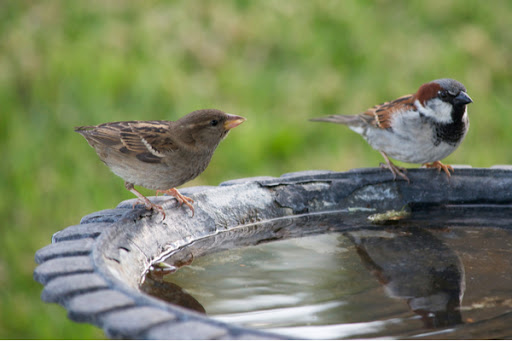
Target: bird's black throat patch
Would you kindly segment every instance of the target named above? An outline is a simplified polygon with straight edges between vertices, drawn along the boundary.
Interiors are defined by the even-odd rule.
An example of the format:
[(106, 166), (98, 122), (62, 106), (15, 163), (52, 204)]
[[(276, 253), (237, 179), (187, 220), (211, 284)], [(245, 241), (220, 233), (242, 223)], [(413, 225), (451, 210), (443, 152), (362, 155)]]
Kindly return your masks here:
[(460, 142), (464, 135), (466, 131), (467, 127), (466, 128), (467, 122), (463, 120), (463, 116), (465, 111), (465, 106), (460, 107), (454, 107), (452, 114), (453, 122), (448, 124), (442, 123), (434, 123), (435, 129), (434, 143), (437, 147), (442, 141), (451, 145), (456, 145)]

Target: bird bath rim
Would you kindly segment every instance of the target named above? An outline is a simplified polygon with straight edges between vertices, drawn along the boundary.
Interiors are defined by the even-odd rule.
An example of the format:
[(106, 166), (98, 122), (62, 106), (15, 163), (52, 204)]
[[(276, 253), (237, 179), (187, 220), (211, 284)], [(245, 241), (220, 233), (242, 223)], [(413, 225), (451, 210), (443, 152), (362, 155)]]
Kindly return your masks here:
[(196, 212), (193, 218), (186, 208), (174, 208), (174, 201), (166, 197), (153, 198), (158, 205), (165, 201), (166, 218), (140, 207), (132, 210), (133, 199), (122, 202), (114, 209), (103, 210), (83, 217), (79, 225), (71, 226), (53, 235), (52, 243), (36, 252), (36, 260), (39, 264), (34, 273), (34, 278), (45, 286), (42, 295), (43, 301), (58, 303), (64, 306), (72, 320), (94, 324), (103, 329), (109, 338), (192, 338), (201, 339), (224, 338), (236, 339), (245, 338), (288, 338), (284, 336), (223, 323), (147, 295), (138, 290), (141, 280), (152, 264), (158, 263), (172, 253), (196, 240), (245, 225), (289, 217), (326, 212), (334, 210), (373, 209), (372, 213), (402, 208), (406, 205), (455, 204), (512, 204), (512, 166), (495, 166), (490, 168), (456, 168), (451, 179), (430, 169), (409, 169), (411, 185), (404, 181), (392, 181), (390, 173), (379, 169), (358, 169), (340, 173), (328, 171), (308, 171), (285, 174), (278, 178), (262, 177), (232, 180), (219, 185), (184, 188), (181, 192), (195, 199)]

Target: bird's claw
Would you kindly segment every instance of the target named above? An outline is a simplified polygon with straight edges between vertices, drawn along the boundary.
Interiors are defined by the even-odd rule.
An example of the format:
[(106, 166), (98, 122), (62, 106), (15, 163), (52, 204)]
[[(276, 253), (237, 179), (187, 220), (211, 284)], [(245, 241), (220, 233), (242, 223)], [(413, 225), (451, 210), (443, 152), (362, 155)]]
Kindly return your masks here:
[(381, 163), (380, 166), (382, 168), (389, 169), (393, 175), (393, 180), (395, 181), (396, 180), (396, 176), (398, 175), (408, 182), (409, 184), (410, 182), (409, 178), (406, 175), (407, 169), (403, 167), (401, 167), (394, 165), (384, 152), (381, 151), (381, 155), (385, 158), (386, 164)]
[(451, 171), (453, 174), (454, 170), (453, 167), (450, 165), (446, 165), (439, 161), (434, 161), (436, 162), (422, 164), (426, 168), (436, 168), (438, 171), (439, 173), (442, 169), (448, 176), (449, 177), (451, 177)]
[(180, 207), (184, 204), (188, 206), (192, 212), (192, 218), (194, 215), (194, 208), (192, 204), (194, 201), (192, 198), (182, 195), (177, 189), (173, 188), (172, 189), (164, 190), (157, 190), (156, 193), (157, 195), (161, 193), (164, 194), (168, 194), (174, 197), (175, 197), (178, 202), (178, 206)]
[(393, 179), (395, 182), (397, 175), (398, 175), (409, 183), (410, 183), (410, 181), (406, 174), (407, 170), (406, 168), (397, 166), (391, 163), (389, 164), (380, 163), (381, 168), (390, 170), (393, 175)]
[(149, 199), (145, 198), (147, 200), (139, 199), (135, 200), (133, 204), (132, 209), (135, 208), (136, 205), (141, 204), (145, 206), (146, 210), (153, 210), (162, 214), (163, 216), (163, 220), (165, 220), (166, 216), (165, 212), (162, 206), (152, 203)]

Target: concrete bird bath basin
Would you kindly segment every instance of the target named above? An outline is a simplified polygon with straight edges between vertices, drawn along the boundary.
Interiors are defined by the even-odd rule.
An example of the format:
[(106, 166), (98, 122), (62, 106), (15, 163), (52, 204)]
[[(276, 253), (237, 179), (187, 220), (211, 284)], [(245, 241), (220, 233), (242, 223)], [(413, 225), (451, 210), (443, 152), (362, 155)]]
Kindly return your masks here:
[[(166, 197), (154, 199), (157, 203), (165, 202), (166, 218), (140, 207), (132, 208), (132, 200), (122, 202), (114, 209), (103, 210), (83, 217), (80, 223), (55, 233), (51, 244), (36, 252), (37, 267), (33, 277), (45, 286), (41, 298), (46, 302), (58, 303), (66, 307), (70, 319), (93, 324), (103, 329), (109, 338), (162, 339), (248, 339), (276, 339), (301, 337), (224, 322), (151, 296), (141, 290), (141, 283), (160, 277), (159, 273), (185, 264), (190, 260), (235, 247), (300, 236), (336, 231), (345, 234), (366, 266), (390, 295), (407, 297), (407, 304), (427, 326), (432, 320), (432, 312), (425, 311), (425, 297), (430, 297), (443, 307), (449, 327), (438, 337), (445, 338), (472, 337), (511, 337), (512, 329), (503, 327), (512, 323), (512, 310), (478, 323), (464, 323), (460, 310), (468, 268), (450, 248), (434, 239), (432, 247), (445, 253), (434, 261), (437, 267), (447, 264), (439, 273), (450, 273), (451, 298), (437, 298), (445, 296), (430, 293), (412, 298), (403, 282), (414, 283), (414, 278), (397, 281), (404, 268), (396, 267), (396, 259), (387, 250), (404, 250), (422, 260), (430, 253), (418, 248), (432, 240), (429, 233), (420, 233), (419, 239), (408, 239), (410, 224), (421, 220), (442, 227), (491, 226), (506, 230), (512, 228), (512, 166), (496, 166), (487, 169), (457, 168), (451, 179), (430, 169), (411, 169), (408, 174), (412, 182), (392, 181), (390, 173), (379, 169), (358, 169), (342, 173), (326, 171), (309, 171), (286, 174), (280, 177), (263, 177), (232, 180), (218, 186), (185, 188), (180, 191), (195, 200), (195, 214), (192, 218), (188, 209), (174, 207), (175, 202)], [(394, 238), (392, 242), (376, 245), (372, 234), (361, 233), (368, 230), (389, 233), (400, 233), (404, 238)], [(420, 338), (424, 335), (411, 331), (405, 334), (387, 334), (395, 337)], [(218, 276), (229, 277), (229, 272)], [(494, 334), (486, 334), (491, 328)]]

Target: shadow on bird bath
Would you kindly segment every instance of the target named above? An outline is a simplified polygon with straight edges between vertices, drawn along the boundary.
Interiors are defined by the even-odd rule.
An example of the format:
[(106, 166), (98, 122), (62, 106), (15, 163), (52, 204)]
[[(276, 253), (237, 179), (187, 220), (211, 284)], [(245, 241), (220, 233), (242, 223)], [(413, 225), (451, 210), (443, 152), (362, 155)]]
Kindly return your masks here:
[(45, 285), (42, 300), (64, 304), (72, 320), (97, 324), (109, 337), (138, 338), (363, 338), (381, 337), (408, 338), (506, 338), (511, 336), (512, 308), (511, 293), (512, 245), (512, 170), (497, 169), (457, 169), (450, 180), (433, 170), (409, 170), (411, 182), (391, 181), (389, 173), (377, 169), (359, 170), (343, 173), (311, 171), (284, 175), (279, 178), (265, 177), (230, 181), (217, 187), (183, 189), (183, 193), (196, 201), (196, 214), (191, 218), (185, 209), (167, 208), (165, 221), (142, 208), (133, 210), (131, 201), (121, 203), (116, 209), (103, 211), (84, 217), (81, 223), (55, 234), (52, 245), (37, 252), (36, 259), (41, 265), (35, 270), (35, 278)]

